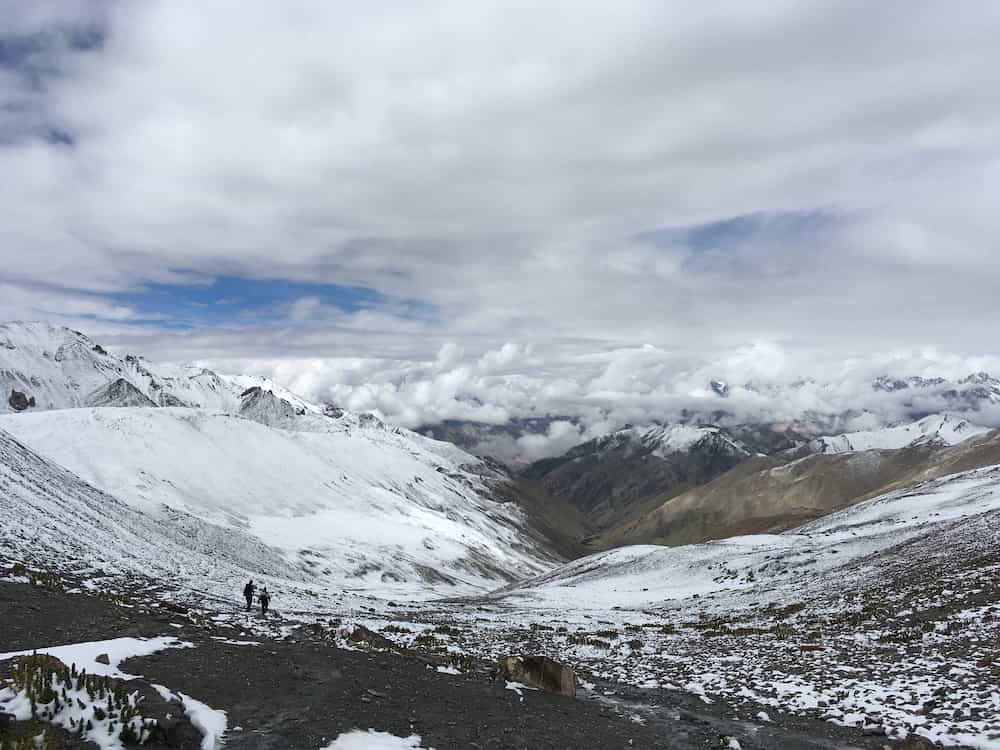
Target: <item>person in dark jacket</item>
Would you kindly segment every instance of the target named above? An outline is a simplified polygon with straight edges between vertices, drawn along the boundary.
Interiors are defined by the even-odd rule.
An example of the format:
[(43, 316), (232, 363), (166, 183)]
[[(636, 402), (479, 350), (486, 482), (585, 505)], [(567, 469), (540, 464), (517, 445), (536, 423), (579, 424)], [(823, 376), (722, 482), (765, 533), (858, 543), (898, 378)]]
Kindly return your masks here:
[(246, 601), (246, 611), (250, 611), (252, 607), (255, 590), (256, 587), (251, 579), (244, 588), (243, 594)]
[(262, 615), (266, 615), (269, 607), (270, 600), (270, 596), (266, 588), (267, 587), (263, 587), (259, 596), (259, 599), (261, 606)]

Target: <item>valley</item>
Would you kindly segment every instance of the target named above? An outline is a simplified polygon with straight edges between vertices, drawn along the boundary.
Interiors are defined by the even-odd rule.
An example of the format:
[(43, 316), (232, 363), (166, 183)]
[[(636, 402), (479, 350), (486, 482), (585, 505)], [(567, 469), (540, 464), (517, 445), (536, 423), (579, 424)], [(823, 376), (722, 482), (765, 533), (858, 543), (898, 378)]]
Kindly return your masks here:
[[(528, 466), (512, 466), (336, 406), (309, 402), (265, 380), (115, 357), (81, 334), (38, 324), (1, 326), (0, 377), (19, 397), (0, 418), (0, 589), (7, 605), (0, 623), (0, 676), (9, 675), (19, 651), (118, 638), (171, 638), (194, 647), (172, 647), (137, 660), (145, 691), (164, 684), (167, 705), (183, 694), (228, 717), (226, 747), (318, 747), (353, 729), (419, 737), (425, 747), (932, 747), (1000, 748), (1000, 557), (1000, 439), (967, 409), (876, 429), (818, 435), (805, 429), (684, 424), (624, 428)], [(543, 654), (576, 670), (576, 701), (488, 681), (490, 666), (509, 654)], [(250, 577), (273, 593), (272, 615), (243, 612), (239, 592)], [(280, 687), (264, 703), (255, 684), (270, 674)], [(199, 727), (185, 724), (178, 736), (198, 737)], [(9, 686), (0, 708), (19, 699)]]

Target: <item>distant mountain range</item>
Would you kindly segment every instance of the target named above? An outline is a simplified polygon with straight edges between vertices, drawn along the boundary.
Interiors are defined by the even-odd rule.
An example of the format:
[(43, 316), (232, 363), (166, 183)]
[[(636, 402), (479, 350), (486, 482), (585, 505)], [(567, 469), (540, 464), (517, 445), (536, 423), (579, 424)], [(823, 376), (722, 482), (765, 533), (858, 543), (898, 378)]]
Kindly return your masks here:
[(204, 368), (155, 364), (133, 354), (117, 358), (82, 333), (38, 323), (0, 324), (1, 431), (23, 449), (73, 472), (85, 482), (153, 520), (185, 518), (247, 534), (301, 573), (371, 590), (441, 585), (478, 590), (542, 570), (559, 558), (635, 543), (687, 544), (744, 533), (783, 530), (878, 494), (951, 472), (1000, 463), (1000, 438), (977, 419), (1000, 400), (1000, 382), (983, 372), (955, 381), (912, 377), (875, 379), (869, 390), (903, 399), (917, 418), (892, 422), (862, 407), (839, 414), (804, 414), (799, 420), (776, 423), (732, 423), (726, 405), (771, 387), (711, 382), (713, 409), (670, 424), (628, 425), (540, 461), (499, 463), (488, 447), (504, 447), (574, 418), (554, 415), (488, 425), (454, 421), (423, 428), (424, 435), (385, 425), (376, 417), (306, 400), (263, 377), (219, 374)]
[[(788, 404), (811, 402), (799, 395), (806, 391), (823, 391), (824, 385), (811, 379), (803, 379), (787, 384), (750, 382), (737, 386), (718, 380), (711, 380), (703, 391), (709, 397), (701, 399), (702, 408), (682, 410), (674, 421), (666, 423), (652, 419), (647, 423), (638, 425), (639, 429), (682, 425), (694, 427), (720, 426), (735, 434), (747, 436), (750, 442), (766, 441), (760, 448), (765, 452), (818, 437), (907, 425), (933, 415), (945, 413), (963, 416), (973, 424), (1000, 425), (1000, 380), (985, 372), (977, 372), (958, 379), (880, 376), (851, 390), (854, 396), (840, 394), (829, 400), (841, 406), (824, 410), (810, 405), (780, 419), (766, 416), (769, 410), (760, 406), (761, 401), (782, 403), (784, 413), (789, 411)], [(566, 423), (575, 426), (581, 435), (586, 434), (585, 425), (579, 417), (565, 413), (524, 418), (514, 417), (502, 425), (458, 420), (448, 420), (416, 428), (419, 433), (451, 442), (474, 454), (488, 456), (518, 467), (530, 461), (529, 453), (517, 442), (535, 436), (546, 436), (554, 423)], [(883, 400), (891, 405), (891, 409), (879, 408)]]
[(223, 376), (203, 368), (156, 364), (134, 355), (117, 358), (80, 332), (36, 322), (14, 322), (0, 325), (0, 391), (4, 396), (0, 401), (0, 411), (48, 410), (92, 406), (135, 406), (190, 407), (234, 411), (240, 409), (243, 392), (255, 387), (266, 389), (299, 411), (322, 411), (296, 395), (265, 378), (253, 376)]
[[(166, 627), (201, 621), (215, 636), (217, 623), (238, 624), (242, 634), (268, 633), (316, 652), (355, 636), (421, 653), (420, 672), (436, 658), (500, 655), (527, 648), (581, 668), (589, 679), (625, 681), (637, 689), (619, 707), (637, 711), (643, 695), (689, 692), (688, 708), (723, 695), (730, 725), (750, 726), (762, 742), (770, 715), (750, 725), (742, 698), (749, 692), (760, 707), (814, 712), (822, 695), (825, 722), (850, 718), (879, 746), (903, 737), (918, 724), (932, 737), (945, 737), (936, 727), (961, 725), (965, 734), (948, 734), (954, 743), (980, 737), (998, 672), (984, 644), (996, 643), (1000, 513), (1000, 433), (989, 426), (1000, 388), (986, 373), (961, 379), (879, 378), (860, 394), (857, 409), (778, 422), (733, 421), (730, 405), (747, 396), (747, 387), (711, 382), (711, 410), (673, 422), (626, 425), (538, 461), (502, 463), (489, 455), (473, 456), (463, 446), (509, 447), (524, 437), (572, 433), (574, 419), (552, 415), (494, 425), (451, 422), (424, 430), (440, 440), (383, 423), (378, 417), (307, 400), (264, 378), (153, 363), (136, 356), (116, 357), (81, 333), (40, 323), (0, 324), (0, 579), (7, 587), (54, 581), (113, 597), (137, 591)], [(242, 613), (238, 594), (249, 577), (275, 594), (279, 620)], [(888, 419), (865, 407), (870, 395), (909, 404), (905, 419)], [(984, 695), (982, 712), (966, 710)]]

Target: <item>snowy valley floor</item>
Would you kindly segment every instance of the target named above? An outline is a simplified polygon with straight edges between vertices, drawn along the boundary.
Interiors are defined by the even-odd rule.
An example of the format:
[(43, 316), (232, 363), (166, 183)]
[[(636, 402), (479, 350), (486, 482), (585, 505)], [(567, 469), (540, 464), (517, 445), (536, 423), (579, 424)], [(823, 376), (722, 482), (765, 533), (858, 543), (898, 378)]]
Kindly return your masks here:
[[(446, 600), (388, 599), (303, 585), (274, 589), (276, 614), (265, 620), (236, 606), (240, 581), (231, 581), (232, 600), (219, 598), (221, 580), (212, 584), (213, 599), (133, 579), (9, 570), (0, 586), (0, 653), (123, 637), (171, 637), (190, 644), (124, 662), (122, 670), (162, 686), (161, 700), (226, 712), (226, 747), (324, 749), (355, 728), (423, 739), (398, 747), (471, 748), (862, 748), (951, 746), (1000, 749), (1000, 468), (992, 467), (936, 480), (852, 506), (787, 534), (750, 536), (682, 548), (628, 547), (585, 558), (492, 594)], [(575, 667), (581, 688), (575, 701), (488, 682), (487, 669), (499, 656), (543, 653)], [(42, 571), (43, 559), (25, 562)], [(0, 677), (12, 668), (0, 662)]]
[[(488, 680), (483, 662), (463, 660), (464, 672), (440, 666), (442, 658), (345, 647), (330, 632), (237, 612), (210, 617), (175, 605), (146, 607), (138, 596), (132, 601), (18, 583), (1, 583), (3, 647), (12, 651), (38, 649), (54, 643), (87, 643), (107, 639), (162, 639), (143, 649), (154, 653), (124, 660), (119, 667), (124, 675), (142, 676), (127, 682), (128, 690), (158, 691), (162, 699), (176, 699), (175, 715), (195, 705), (203, 716), (221, 715), (226, 748), (322, 749), (328, 747), (379, 747), (374, 736), (355, 746), (345, 741), (351, 730), (383, 732), (398, 738), (420, 737), (420, 743), (397, 747), (456, 748), (679, 748), (736, 747), (731, 738), (745, 748), (882, 748), (886, 740), (828, 723), (776, 715), (767, 723), (748, 709), (737, 710), (720, 701), (709, 705), (690, 693), (665, 689), (639, 690), (600, 679), (575, 700), (526, 690), (516, 691)], [(146, 747), (216, 747), (186, 723), (174, 730), (173, 739), (149, 742)], [(75, 656), (110, 650), (115, 673), (114, 643), (73, 648)], [(67, 734), (60, 734), (67, 747), (89, 747)], [(9, 675), (14, 660), (0, 661), (0, 677)], [(195, 728), (202, 726), (197, 711), (190, 716)]]

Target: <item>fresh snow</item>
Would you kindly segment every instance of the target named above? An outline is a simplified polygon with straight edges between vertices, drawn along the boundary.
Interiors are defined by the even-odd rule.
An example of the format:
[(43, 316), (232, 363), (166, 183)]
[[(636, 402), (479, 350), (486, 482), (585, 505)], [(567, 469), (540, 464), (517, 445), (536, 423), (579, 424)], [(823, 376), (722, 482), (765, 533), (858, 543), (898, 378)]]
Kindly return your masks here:
[(686, 546), (635, 545), (623, 547), (571, 561), (547, 573), (501, 590), (496, 596), (506, 599), (520, 599), (536, 608), (578, 612), (623, 607), (640, 607), (689, 597), (756, 588), (762, 579), (789, 575), (788, 571), (823, 573), (921, 534), (928, 525), (1000, 510), (1000, 467), (989, 467), (924, 483), (918, 490), (896, 491), (855, 505), (788, 532), (772, 535), (748, 535)]
[[(493, 661), (504, 655), (511, 637), (529, 630), (535, 651), (572, 665), (583, 680), (597, 677), (643, 688), (685, 689), (708, 699), (721, 697), (736, 705), (749, 700), (742, 717), (756, 717), (763, 707), (789, 713), (805, 713), (835, 723), (862, 728), (877, 723), (891, 741), (913, 732), (939, 742), (993, 750), (1000, 748), (1000, 694), (996, 690), (995, 644), (1000, 636), (1000, 605), (976, 595), (996, 573), (995, 553), (1000, 540), (1000, 465), (960, 473), (873, 498), (784, 534), (740, 537), (677, 548), (649, 546), (627, 547), (573, 561), (545, 574), (478, 599), (475, 609), (464, 610), (440, 605), (434, 616), (461, 634), (447, 644)], [(628, 644), (633, 637), (643, 644), (638, 653)], [(400, 636), (404, 646), (417, 635)]]
[(333, 742), (320, 750), (407, 750), (424, 747), (421, 743), (421, 738), (416, 735), (404, 738), (387, 733), (373, 730), (364, 731), (356, 730), (339, 735)]
[(512, 681), (505, 681), (505, 689), (510, 690), (515, 693), (523, 699), (523, 690), (535, 690), (537, 689), (520, 682)]
[[(684, 547), (628, 546), (561, 565), (540, 550), (516, 504), (497, 502), (491, 490), (503, 477), (460, 449), (384, 425), (375, 418), (313, 405), (261, 378), (223, 376), (197, 368), (154, 365), (140, 358), (117, 359), (76, 333), (35, 324), (0, 325), (0, 386), (23, 389), (39, 401), (38, 409), (0, 417), (0, 569), (17, 562), (78, 574), (85, 589), (113, 589), (116, 578), (140, 576), (165, 582), (150, 597), (195, 598), (218, 618), (254, 637), (286, 637), (297, 622), (331, 617), (381, 630), (404, 612), (369, 594), (407, 601), (405, 629), (384, 631), (406, 646), (441, 622), (452, 629), (439, 639), (448, 652), (496, 659), (528, 630), (539, 651), (569, 663), (585, 678), (626, 682), (641, 688), (686, 689), (709, 701), (716, 695), (760, 709), (809, 713), (834, 723), (865, 727), (877, 716), (893, 740), (911, 730), (941, 742), (1000, 748), (1000, 698), (987, 645), (997, 642), (1000, 607), (972, 596), (993, 569), (981, 567), (1000, 543), (1000, 467), (977, 469), (882, 495), (782, 534), (737, 537)], [(958, 417), (936, 414), (917, 423), (818, 439), (810, 447), (827, 453), (896, 448), (922, 443), (955, 444), (986, 431)], [(664, 457), (720, 433), (713, 427), (655, 426), (625, 430), (608, 438), (639, 441)], [(118, 640), (59, 647), (95, 675), (113, 669), (139, 645)], [(248, 574), (273, 592), (285, 621), (266, 622), (233, 606)], [(215, 748), (226, 728), (225, 714), (157, 685), (162, 695), (180, 700)], [(337, 738), (329, 748), (414, 748), (421, 740), (358, 730)], [(474, 602), (431, 601), (444, 593), (480, 595)], [(891, 612), (855, 625), (874, 606)], [(113, 408), (150, 399), (158, 407)], [(86, 406), (96, 399), (109, 408), (43, 409)], [(92, 660), (108, 652), (111, 666)]]
[[(53, 678), (53, 687), (59, 684), (60, 694), (65, 690), (65, 700), (57, 704), (53, 701), (46, 705), (33, 704), (25, 689), (15, 694), (11, 687), (0, 688), (0, 710), (12, 716), (18, 721), (28, 721), (37, 713), (41, 720), (73, 732), (78, 731), (77, 727), (90, 725), (91, 729), (84, 729), (84, 738), (97, 745), (102, 750), (124, 750), (124, 745), (120, 738), (121, 724), (112, 727), (114, 720), (109, 715), (99, 719), (98, 711), (104, 711), (104, 700), (91, 696), (87, 689), (77, 689), (73, 684), (65, 685)], [(138, 734), (147, 722), (141, 715), (136, 715), (129, 723), (133, 731)], [(136, 709), (140, 707), (137, 694), (132, 693), (126, 699), (131, 708)]]
[(693, 446), (709, 437), (714, 437), (735, 453), (747, 453), (746, 448), (725, 435), (718, 427), (681, 424), (653, 425), (627, 427), (597, 439), (598, 448), (618, 447), (624, 443), (637, 443), (652, 450), (652, 455), (661, 458), (674, 454), (689, 451)]
[(185, 712), (194, 726), (202, 732), (203, 736), (201, 750), (216, 750), (222, 747), (224, 735), (227, 729), (228, 721), (225, 711), (213, 709), (204, 703), (193, 698), (183, 693), (177, 693), (184, 707)]
[[(321, 407), (310, 403), (264, 377), (239, 375), (233, 376), (221, 375), (200, 367), (153, 363), (141, 357), (129, 356), (119, 358), (105, 351), (86, 336), (76, 331), (39, 322), (13, 322), (0, 325), (0, 412), (9, 411), (7, 397), (13, 388), (36, 398), (35, 410), (61, 409), (93, 405), (135, 406), (138, 393), (157, 406), (189, 406), (237, 412), (241, 405), (241, 394), (249, 388), (257, 387), (271, 392), (300, 411), (321, 412)], [(109, 403), (107, 388), (121, 379), (131, 388), (117, 387), (116, 392), (125, 400)]]
[[(122, 638), (11, 652), (0, 654), (0, 661), (37, 654), (52, 656), (68, 667), (76, 666), (78, 672), (126, 680), (134, 679), (139, 676), (122, 672), (118, 667), (121, 662), (132, 657), (148, 655), (169, 648), (188, 648), (193, 646), (169, 637), (153, 638)], [(124, 746), (119, 737), (120, 728), (112, 730), (113, 719), (109, 716), (99, 720), (94, 708), (102, 708), (103, 701), (91, 695), (86, 688), (78, 690), (72, 684), (59, 686), (66, 696), (57, 709), (54, 704), (49, 704), (45, 720), (69, 730), (88, 722), (92, 729), (86, 731), (85, 737), (104, 750), (123, 750)], [(16, 694), (11, 687), (2, 687), (0, 691), (0, 709), (20, 720), (31, 719), (33, 711), (31, 700), (24, 690)], [(136, 716), (131, 721), (132, 729), (138, 734), (144, 724), (143, 716)], [(136, 693), (131, 693), (126, 700), (134, 709), (140, 705)], [(197, 704), (207, 716), (216, 713), (203, 704)], [(203, 750), (216, 750), (214, 739), (212, 744), (203, 744)], [(161, 695), (171, 695), (164, 687), (154, 686)], [(100, 655), (107, 655), (109, 664), (96, 661)], [(192, 723), (199, 726), (192, 716)]]
[(528, 535), (526, 518), (516, 504), (493, 501), (484, 477), (465, 468), (478, 460), (414, 434), (382, 429), (358, 429), (324, 416), (300, 417), (302, 430), (280, 429), (219, 412), (179, 408), (97, 408), (0, 415), (0, 430), (8, 430), (20, 441), (104, 491), (153, 518), (163, 518), (166, 507), (244, 533), (280, 551), (288, 564), (335, 585), (391, 595), (448, 585), (457, 591), (483, 590), (550, 568), (554, 560), (538, 550), (538, 541)]
[(643, 444), (656, 446), (654, 455), (662, 456), (687, 450), (696, 443), (709, 435), (719, 433), (718, 428), (708, 427), (700, 427), (678, 424), (662, 426), (655, 426), (644, 428), (632, 428), (631, 433)]
[[(85, 671), (89, 674), (127, 680), (134, 679), (141, 676), (119, 670), (119, 664), (129, 658), (149, 655), (169, 648), (193, 648), (193, 644), (183, 642), (171, 637), (143, 638), (126, 637), (115, 639), (0, 653), (0, 661), (33, 654), (50, 655), (68, 666), (76, 665), (78, 671)], [(209, 707), (202, 702), (182, 693), (174, 693), (162, 685), (152, 684), (153, 688), (166, 700), (180, 700), (193, 725), (203, 733), (202, 750), (216, 750), (222, 746), (222, 739), (227, 727), (226, 712)], [(118, 748), (122, 745), (115, 736), (110, 736), (103, 732), (95, 732), (95, 739), (104, 748)], [(78, 715), (70, 713), (63, 717), (63, 722), (67, 727), (70, 716), (78, 720)], [(107, 655), (109, 664), (104, 664), (96, 660), (100, 655)], [(0, 692), (0, 706), (4, 696)]]
[[(122, 679), (129, 679), (139, 676), (122, 672), (118, 667), (121, 662), (132, 657), (149, 655), (169, 648), (192, 648), (192, 644), (180, 641), (172, 637), (165, 636), (154, 638), (122, 638), (24, 650), (4, 653), (0, 653), (0, 661), (34, 654), (49, 655), (59, 660), (68, 666), (75, 664), (78, 670), (85, 670), (90, 674)], [(109, 663), (105, 665), (95, 659), (103, 654), (107, 654)]]
[(961, 417), (946, 414), (942, 415), (932, 415), (913, 423), (814, 439), (810, 445), (813, 452), (830, 453), (838, 453), (878, 449), (889, 450), (899, 449), (918, 443), (935, 443), (949, 445), (955, 445), (970, 438), (990, 432), (988, 428), (976, 425)]
[(0, 546), (6, 558), (31, 566), (57, 570), (83, 577), (84, 588), (97, 591), (113, 580), (138, 575), (160, 583), (150, 594), (155, 597), (159, 590), (197, 590), (199, 602), (235, 600), (249, 574), (256, 578), (271, 576), (265, 583), (285, 592), (301, 586), (304, 575), (268, 546), (241, 530), (214, 526), (194, 517), (175, 512), (161, 518), (150, 517), (91, 486), (77, 476), (33, 452), (0, 429)]

